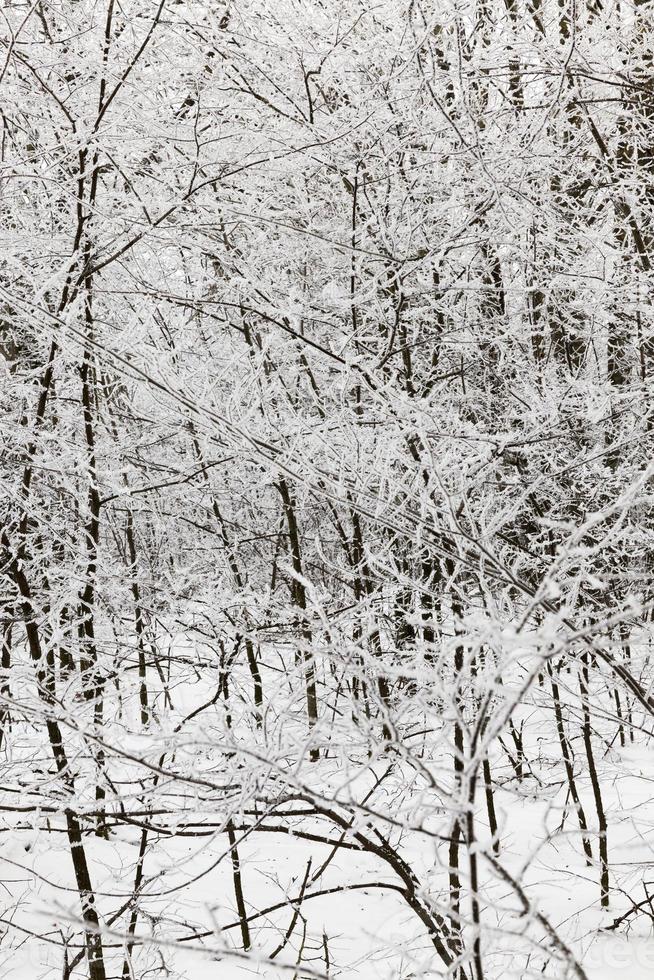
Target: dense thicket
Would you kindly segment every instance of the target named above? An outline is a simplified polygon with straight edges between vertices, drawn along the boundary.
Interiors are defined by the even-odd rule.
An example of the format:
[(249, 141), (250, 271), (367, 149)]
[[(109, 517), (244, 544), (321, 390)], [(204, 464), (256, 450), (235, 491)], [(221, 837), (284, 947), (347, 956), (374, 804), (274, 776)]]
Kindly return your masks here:
[[(519, 0), (181, 3), (38, 1), (4, 5), (0, 78), (0, 276), (2, 636), (0, 855), (7, 884), (0, 955), (10, 966), (29, 950), (27, 977), (201, 976), (204, 951), (271, 976), (458, 977), (586, 976), (597, 929), (646, 928), (653, 915), (641, 879), (652, 854), (646, 780), (634, 779), (651, 754), (652, 471), (654, 179), (653, 5)], [(355, 911), (368, 938), (353, 952)]]

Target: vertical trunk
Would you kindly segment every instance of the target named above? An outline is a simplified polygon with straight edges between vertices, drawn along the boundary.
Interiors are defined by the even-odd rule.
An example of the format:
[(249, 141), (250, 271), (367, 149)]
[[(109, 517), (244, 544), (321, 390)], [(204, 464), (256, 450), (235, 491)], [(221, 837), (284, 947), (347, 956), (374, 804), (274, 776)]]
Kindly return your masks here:
[[(80, 661), (83, 693), (86, 699), (93, 702), (95, 728), (99, 731), (102, 727), (104, 708), (104, 682), (99, 672), (95, 630), (95, 599), (100, 527), (100, 499), (96, 459), (96, 442), (93, 406), (95, 395), (95, 371), (92, 361), (90, 349), (85, 349), (81, 367), (83, 420), (87, 459), (88, 485), (87, 503), (88, 517), (84, 531), (86, 552), (85, 584), (80, 599), (81, 612), (80, 633), (81, 646)], [(105, 798), (105, 792), (102, 781), (105, 764), (104, 751), (101, 746), (94, 750), (98, 769), (98, 777), (96, 785), (96, 801), (99, 809), (96, 833), (100, 836), (107, 836), (101, 807)], [(87, 337), (92, 340), (94, 331), (92, 280), (89, 275), (85, 281), (85, 321)], [(85, 266), (89, 267), (91, 260), (90, 242), (86, 243), (84, 251)]]
[[(2, 543), (9, 557), (8, 565), (20, 596), (29, 652), (36, 669), (39, 695), (43, 703), (49, 743), (56, 767), (68, 799), (73, 799), (75, 790), (74, 779), (64, 746), (60, 727), (55, 715), (57, 704), (53, 653), (43, 650), (38, 627), (34, 620), (32, 597), (27, 579), (17, 557), (13, 556), (10, 543), (3, 531)], [(85, 940), (90, 980), (106, 980), (103, 947), (100, 931), (100, 925), (79, 820), (72, 807), (66, 807), (64, 811), (68, 841), (80, 901), (83, 920), (86, 926)]]
[(479, 894), (479, 882), (476, 841), (475, 839), (474, 814), (476, 779), (476, 774), (473, 774), (469, 782), (469, 788), (465, 826), (466, 826), (466, 842), (468, 853), (470, 884), (471, 918), (473, 930), (472, 952), (475, 980), (484, 980), (481, 940), (481, 912)]
[[(143, 869), (148, 840), (148, 828), (143, 828), (140, 839), (132, 897), (133, 905), (127, 932), (127, 941), (122, 972), (122, 980), (129, 980), (133, 973), (131, 969), (131, 961), (134, 944), (134, 936), (138, 919), (138, 912), (137, 899), (143, 880)], [(155, 786), (159, 775), (155, 775)]]
[[(522, 85), (519, 59), (512, 47), (509, 59), (509, 89), (514, 106), (518, 109), (522, 108), (524, 101), (524, 95)], [(504, 0), (513, 34), (517, 33), (519, 25), (518, 16), (518, 5), (517, 0)]]
[[(291, 550), (292, 563), (295, 576), (292, 583), (291, 591), (294, 603), (300, 612), (300, 630), (304, 647), (302, 654), (304, 669), (308, 719), (310, 731), (315, 727), (318, 718), (315, 667), (311, 650), (312, 636), (307, 619), (307, 600), (305, 587), (302, 580), (303, 574), (300, 540), (294, 502), (289, 488), (284, 478), (280, 478), (276, 485), (282, 499), (287, 525)], [(310, 761), (318, 761), (320, 755), (317, 747), (310, 747)]]
[(499, 856), (500, 850), (500, 844), (497, 819), (495, 808), (490, 761), (488, 754), (486, 754), (483, 760), (482, 767), (487, 811), (489, 822), (489, 827), (492, 838), (492, 847), (494, 855)]
[(545, 359), (544, 319), (543, 315), (544, 311), (545, 297), (539, 283), (534, 281), (534, 277), (541, 274), (539, 265), (537, 227), (534, 220), (529, 231), (528, 240), (531, 246), (530, 253), (527, 258), (527, 286), (528, 290), (527, 297), (528, 313), (530, 325), (532, 348), (535, 364), (540, 369)]
[(148, 725), (150, 716), (147, 682), (147, 668), (145, 642), (145, 629), (138, 578), (136, 545), (134, 531), (132, 510), (128, 507), (126, 526), (125, 530), (130, 568), (131, 588), (134, 604), (135, 626), (138, 654), (139, 692), (141, 723), (144, 727)]
[[(454, 669), (456, 680), (455, 713), (453, 739), (454, 745), (454, 789), (453, 796), (461, 790), (464, 768), (464, 746), (463, 729), (460, 721), (459, 714), (462, 708), (462, 704), (459, 687), (459, 679), (463, 670), (464, 656), (463, 646), (458, 643), (455, 649)], [(459, 854), (462, 835), (462, 817), (457, 813), (454, 818), (450, 839), (449, 850), (449, 872), (450, 902), (454, 913), (458, 916), (460, 911), (460, 895), (461, 885), (459, 871)]]
[(251, 946), (251, 940), (244, 897), (241, 873), (240, 859), (236, 839), (233, 821), (230, 819), (227, 824), (227, 831), (230, 848), (236, 904), (240, 922), (243, 947), (246, 952)]
[(12, 640), (13, 622), (9, 620), (2, 624), (1, 653), (1, 663), (2, 677), (0, 683), (0, 750), (6, 741), (6, 731), (10, 722), (10, 702), (11, 692), (9, 680), (11, 665)]
[[(241, 863), (233, 820), (230, 816), (227, 821), (226, 828), (230, 850), (235, 898), (240, 923), (243, 948), (246, 952), (251, 946), (251, 940), (245, 904), (241, 871)], [(220, 686), (226, 708), (226, 726), (229, 731), (232, 727), (232, 720), (229, 708), (229, 687), (227, 670), (223, 670), (221, 674), (221, 681)]]
[[(372, 600), (375, 588), (372, 576), (366, 560), (363, 536), (363, 531), (359, 515), (353, 507), (351, 511), (352, 530), (352, 558), (353, 568), (357, 576), (357, 588), (360, 595), (367, 595), (368, 599)], [(385, 717), (382, 724), (382, 735), (385, 740), (391, 740), (393, 736), (389, 713), (390, 705), (390, 688), (387, 677), (382, 673), (380, 664), (376, 679), (382, 713)], [(371, 650), (379, 663), (383, 658), (382, 643), (379, 628), (371, 630), (369, 642)]]
[(586, 856), (587, 864), (592, 865), (593, 859), (591, 847), (588, 835), (588, 828), (585, 813), (578, 794), (570, 748), (565, 733), (558, 685), (551, 665), (548, 661), (547, 668), (550, 679), (558, 738), (567, 778), (569, 792), (575, 806), (581, 833), (583, 850)]
[[(246, 636), (244, 640), (248, 667), (253, 683), (253, 694), (255, 709), (254, 715), (256, 727), (261, 728), (263, 721), (263, 691), (262, 680), (256, 653), (252, 640)], [(242, 591), (245, 586), (245, 580), (237, 562), (235, 552), (231, 545), (227, 533), (227, 529), (215, 497), (212, 502), (212, 507), (214, 514), (220, 525), (222, 538), (226, 548), (231, 571), (238, 589)]]
[(602, 908), (609, 908), (609, 877), (607, 823), (604, 809), (600, 783), (596, 767), (592, 744), (590, 709), (588, 697), (588, 685), (589, 681), (588, 666), (588, 657), (585, 653), (582, 659), (582, 666), (579, 675), (579, 681), (583, 712), (582, 734), (588, 763), (588, 767), (595, 803), (598, 821), (598, 826), (600, 869), (600, 900)]

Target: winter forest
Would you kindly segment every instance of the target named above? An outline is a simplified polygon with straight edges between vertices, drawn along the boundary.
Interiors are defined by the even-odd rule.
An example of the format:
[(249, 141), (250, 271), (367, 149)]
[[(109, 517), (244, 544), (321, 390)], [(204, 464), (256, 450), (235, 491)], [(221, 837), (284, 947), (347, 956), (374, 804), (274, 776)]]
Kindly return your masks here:
[(0, 974), (8, 980), (435, 980), (643, 980), (654, 975), (654, 314), (654, 3), (634, 0), (4, 0), (0, 14)]

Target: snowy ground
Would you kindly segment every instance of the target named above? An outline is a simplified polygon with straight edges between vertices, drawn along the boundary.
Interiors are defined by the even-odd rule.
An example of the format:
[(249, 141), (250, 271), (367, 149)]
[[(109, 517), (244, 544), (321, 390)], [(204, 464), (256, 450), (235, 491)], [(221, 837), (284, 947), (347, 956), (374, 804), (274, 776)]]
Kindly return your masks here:
[[(439, 977), (445, 972), (421, 921), (396, 889), (398, 877), (378, 855), (350, 849), (333, 852), (328, 844), (273, 830), (237, 831), (244, 895), (253, 949), (243, 954), (225, 820), (253, 827), (255, 803), (267, 826), (337, 840), (341, 831), (325, 816), (288, 817), (301, 803), (273, 805), (272, 800), (299, 789), (343, 814), (358, 814), (355, 826), (372, 837), (379, 828), (411, 867), (432, 907), (448, 913), (447, 846), (436, 838), (450, 831), (449, 801), (439, 788), (452, 771), (445, 726), (429, 738), (408, 739), (413, 751), (390, 760), (381, 749), (371, 758), (356, 745), (332, 745), (329, 756), (311, 765), (298, 742), (302, 706), (286, 696), (281, 678), (266, 719), (267, 752), (253, 736), (234, 680), (231, 736), (222, 704), (212, 705), (185, 724), (174, 755), (165, 754), (177, 724), (216, 693), (205, 681), (186, 679), (171, 684), (172, 708), (159, 699), (158, 722), (146, 736), (125, 710), (106, 725), (116, 739), (107, 755), (109, 770), (126, 811), (167, 810), (152, 822), (167, 832), (150, 832), (139, 901), (138, 937), (153, 937), (134, 952), (135, 978), (177, 978), (239, 980), (249, 977), (323, 976), (391, 980)], [(616, 743), (597, 752), (609, 829), (611, 908), (599, 908), (598, 866), (586, 866), (574, 814), (566, 804), (566, 787), (553, 725), (537, 688), (515, 712), (515, 723), (525, 719), (525, 754), (532, 768), (519, 781), (498, 747), (493, 760), (494, 795), (501, 840), (500, 864), (521, 886), (531, 905), (527, 915), (516, 893), (483, 855), (491, 850), (483, 792), (476, 799), (484, 967), (487, 978), (574, 976), (574, 967), (553, 948), (534, 912), (542, 913), (577, 960), (587, 980), (644, 980), (654, 973), (653, 910), (629, 917), (617, 931), (606, 931), (620, 915), (654, 891), (654, 752)], [(68, 938), (70, 960), (80, 950), (79, 903), (61, 814), (47, 812), (62, 794), (50, 775), (47, 748), (38, 727), (16, 721), (2, 770), (2, 805), (36, 811), (2, 813), (2, 886), (0, 968), (7, 980), (54, 980), (62, 977), (63, 941)], [(112, 828), (108, 841), (90, 834), (84, 839), (101, 916), (108, 926), (104, 945), (110, 976), (121, 976), (126, 914), (111, 919), (131, 896), (141, 829), (123, 822)], [(89, 758), (80, 735), (77, 785), (85, 789), (88, 810), (95, 807)], [(467, 857), (462, 850), (462, 920), (470, 943)], [(201, 837), (180, 835), (187, 823), (215, 824)], [(578, 779), (587, 813), (594, 817), (588, 778)], [(292, 934), (282, 943), (294, 915), (292, 899), (305, 892)], [(155, 790), (151, 779), (163, 753), (165, 758)], [(88, 976), (83, 959), (72, 971), (72, 977)], [(23, 777), (27, 759), (32, 769), (34, 784)], [(270, 671), (263, 678), (269, 691), (276, 676)], [(26, 710), (32, 696), (27, 685), (22, 692)], [(282, 907), (260, 916), (256, 914), (280, 902)]]

